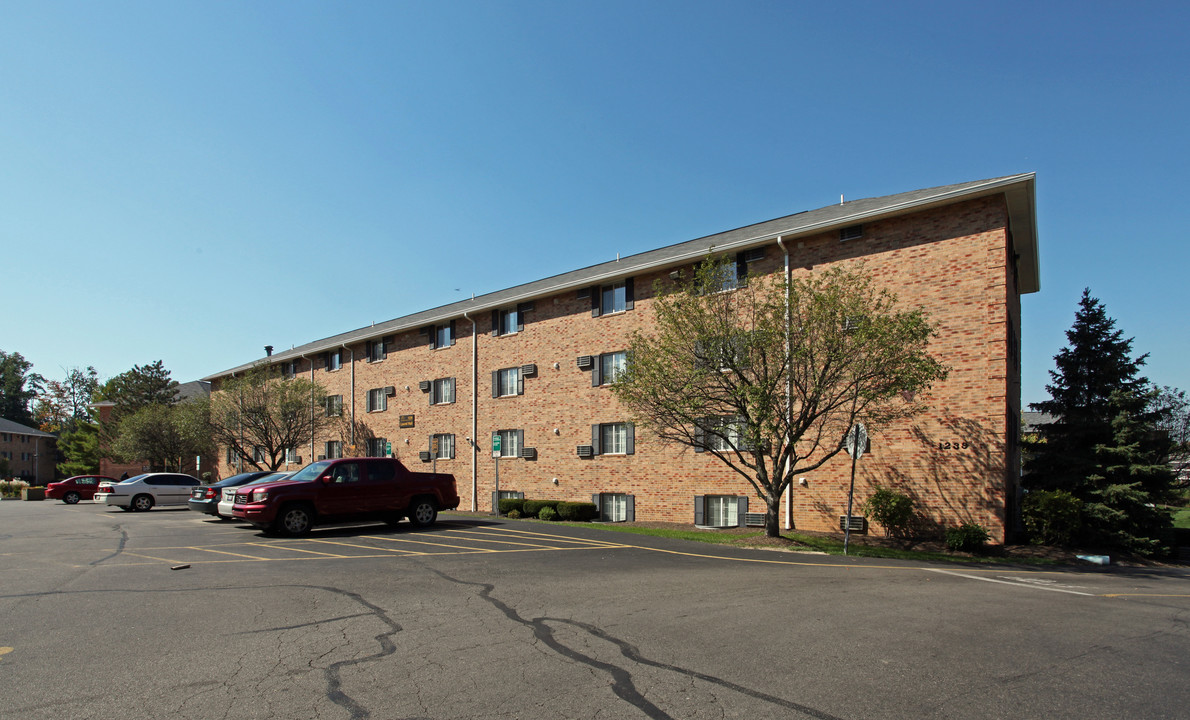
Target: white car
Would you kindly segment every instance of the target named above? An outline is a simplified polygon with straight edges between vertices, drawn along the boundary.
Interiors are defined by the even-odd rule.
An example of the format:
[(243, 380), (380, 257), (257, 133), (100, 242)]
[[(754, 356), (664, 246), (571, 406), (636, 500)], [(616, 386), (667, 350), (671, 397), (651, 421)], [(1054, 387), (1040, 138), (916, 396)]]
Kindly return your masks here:
[(169, 506), (186, 505), (190, 497), (191, 489), (200, 484), (198, 479), (189, 475), (177, 473), (145, 473), (117, 483), (102, 482), (94, 497), (94, 503), (117, 506), (126, 511), (146, 511), (155, 506)]
[(268, 482), (273, 482), (281, 480), (293, 473), (283, 472), (276, 472), (256, 479), (242, 486), (224, 487), (217, 508), (217, 514), (219, 517), (231, 519), (236, 493), (243, 487)]

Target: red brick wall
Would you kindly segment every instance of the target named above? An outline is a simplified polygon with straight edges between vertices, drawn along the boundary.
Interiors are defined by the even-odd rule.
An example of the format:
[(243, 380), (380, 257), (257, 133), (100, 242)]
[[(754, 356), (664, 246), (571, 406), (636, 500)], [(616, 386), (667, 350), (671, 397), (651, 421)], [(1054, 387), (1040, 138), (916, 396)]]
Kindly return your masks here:
[[(928, 413), (873, 434), (871, 452), (857, 464), (856, 505), (879, 483), (912, 494), (928, 520), (951, 527), (969, 519), (986, 527), (997, 542), (1004, 539), (1006, 504), (1016, 491), (1015, 461), (1007, 461), (1011, 411), (1019, 411), (1019, 357), (1010, 353), (1009, 333), (1019, 336), (1019, 304), (1011, 271), (1006, 208), (1001, 198), (991, 196), (865, 225), (862, 239), (840, 243), (836, 231), (788, 243), (794, 273), (809, 273), (836, 264), (864, 263), (879, 283), (895, 291), (906, 306), (924, 306), (939, 329), (931, 350), (952, 368), (949, 378), (930, 393)], [(594, 492), (618, 492), (634, 494), (636, 519), (693, 523), (695, 495), (730, 494), (749, 496), (749, 512), (763, 512), (764, 506), (748, 484), (709, 455), (662, 445), (637, 429), (635, 454), (578, 458), (575, 447), (590, 444), (591, 424), (631, 420), (606, 387), (591, 387), (591, 373), (577, 368), (576, 357), (625, 349), (632, 330), (648, 330), (652, 321), (652, 283), (669, 274), (669, 270), (635, 277), (635, 308), (623, 313), (592, 318), (589, 301), (573, 290), (536, 300), (521, 333), (492, 337), (490, 310), (475, 317), (478, 333), (477, 440), (478, 509), (490, 510), (495, 468), (489, 451), (493, 430), (523, 429), (526, 446), (537, 448), (537, 461), (504, 458), (500, 463), (500, 486), (532, 498), (589, 500)], [(471, 508), (471, 452), (463, 438), (471, 434), (471, 323), (457, 317), (455, 345), (434, 350), (417, 329), (397, 335), (386, 360), (366, 363), (363, 343), (356, 346), (354, 398), (351, 392), (351, 362), (345, 353), (343, 370), (327, 373), (316, 358), (313, 377), (333, 394), (343, 394), (345, 414), (354, 399), (357, 419), (393, 443), (394, 452), (413, 469), (429, 469), (417, 458), (432, 433), (455, 433), (457, 459), (439, 461), (438, 470), (455, 473), (465, 510)], [(850, 459), (842, 455), (810, 474), (792, 492), (794, 526), (804, 529), (835, 530), (846, 507)], [(524, 379), (524, 395), (492, 399), (491, 370), (536, 363), (537, 375)], [(418, 381), (456, 377), (456, 403), (432, 408)], [(367, 390), (390, 385), (397, 387), (386, 412), (364, 412)], [(750, 266), (752, 272), (781, 273), (784, 258), (775, 244), (767, 247), (765, 259)], [(398, 428), (398, 415), (415, 415), (414, 429)]]

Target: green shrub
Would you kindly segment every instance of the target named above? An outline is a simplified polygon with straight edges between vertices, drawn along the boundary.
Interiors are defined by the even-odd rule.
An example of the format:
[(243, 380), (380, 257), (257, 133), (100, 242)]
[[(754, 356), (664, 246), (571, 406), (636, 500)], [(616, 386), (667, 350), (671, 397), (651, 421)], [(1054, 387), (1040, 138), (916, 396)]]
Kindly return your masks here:
[(891, 537), (907, 537), (914, 518), (914, 503), (910, 497), (894, 490), (877, 486), (876, 491), (862, 504), (862, 511), (865, 516), (881, 525)]
[(587, 502), (562, 502), (557, 505), (557, 511), (560, 519), (568, 521), (583, 522), (588, 522), (598, 517), (598, 509), (593, 503)]
[(507, 515), (514, 510), (518, 512), (518, 518), (524, 513), (524, 507), (525, 500), (522, 498), (502, 498), (498, 500), (498, 507), (500, 514)]
[(948, 548), (953, 551), (964, 552), (976, 552), (983, 549), (989, 538), (987, 530), (977, 523), (971, 522), (965, 522), (962, 526), (955, 528), (947, 528), (946, 533), (946, 543)]
[(510, 510), (506, 513), (506, 516), (511, 519), (517, 519), (521, 517), (520, 511), (514, 508)]
[(30, 486), (27, 482), (15, 479), (7, 481), (0, 480), (0, 497), (20, 497), (22, 493), (22, 489)]
[(529, 517), (540, 517), (540, 512), (542, 508), (549, 507), (555, 511), (560, 501), (554, 500), (525, 500), (522, 509), (524, 516)]
[(538, 519), (545, 521), (551, 521), (557, 519), (558, 515), (557, 511), (552, 507), (548, 505), (544, 505), (538, 512)]
[(1025, 495), (1022, 505), (1022, 518), (1025, 526), (1035, 544), (1071, 546), (1082, 527), (1083, 502), (1069, 492), (1061, 490), (1034, 490)]

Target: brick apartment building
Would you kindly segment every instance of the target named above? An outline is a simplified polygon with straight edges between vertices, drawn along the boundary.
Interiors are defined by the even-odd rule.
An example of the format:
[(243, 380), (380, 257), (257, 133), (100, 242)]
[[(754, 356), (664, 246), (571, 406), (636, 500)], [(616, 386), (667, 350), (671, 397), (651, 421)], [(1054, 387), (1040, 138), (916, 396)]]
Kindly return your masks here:
[(53, 434), (0, 417), (0, 457), (8, 460), (8, 472), (2, 475), (2, 479), (16, 478), (34, 485), (45, 485), (54, 480), (56, 472), (57, 454), (57, 437)]
[[(309, 460), (348, 454), (379, 455), (388, 449), (412, 467), (428, 467), (433, 439), (437, 439), (437, 469), (457, 476), (463, 509), (490, 510), (496, 492), (492, 434), (500, 434), (499, 491), (531, 498), (598, 501), (605, 519), (728, 525), (762, 522), (764, 505), (748, 484), (708, 454), (662, 444), (637, 431), (606, 385), (633, 331), (651, 328), (654, 283), (699, 263), (710, 254), (731, 253), (749, 273), (800, 274), (858, 261), (907, 306), (924, 306), (939, 330), (930, 351), (951, 367), (950, 376), (929, 394), (929, 412), (873, 435), (870, 452), (858, 462), (856, 497), (861, 502), (877, 483), (910, 493), (931, 521), (948, 526), (975, 520), (1000, 542), (1012, 528), (1019, 483), (1020, 371), (1020, 295), (1039, 290), (1034, 174), (1023, 174), (842, 203), (724, 232), (532, 282), (320, 340), (261, 359), (320, 382), (330, 396), (318, 410), (355, 420), (355, 437), (316, 437), (294, 453)], [(842, 455), (794, 483), (782, 506), (786, 528), (837, 530), (846, 509), (850, 459)], [(208, 377), (217, 393), (220, 381), (255, 364), (249, 363)], [(228, 456), (221, 456), (221, 474), (234, 472)]]

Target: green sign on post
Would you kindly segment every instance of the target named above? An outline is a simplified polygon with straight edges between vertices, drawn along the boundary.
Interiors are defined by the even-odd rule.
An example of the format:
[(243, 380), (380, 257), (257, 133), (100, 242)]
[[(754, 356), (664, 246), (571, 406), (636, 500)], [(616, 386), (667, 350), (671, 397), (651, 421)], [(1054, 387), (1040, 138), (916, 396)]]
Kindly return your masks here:
[(493, 457), (499, 457), (501, 453), (501, 437), (499, 433), (493, 433), (492, 440), (492, 453)]
[(392, 445), (391, 441), (386, 441), (385, 450), (385, 457), (392, 457)]

